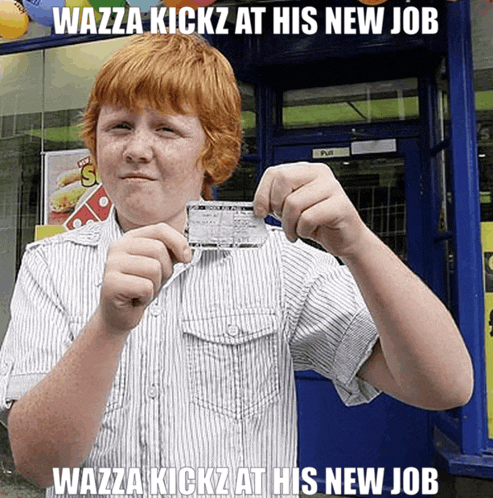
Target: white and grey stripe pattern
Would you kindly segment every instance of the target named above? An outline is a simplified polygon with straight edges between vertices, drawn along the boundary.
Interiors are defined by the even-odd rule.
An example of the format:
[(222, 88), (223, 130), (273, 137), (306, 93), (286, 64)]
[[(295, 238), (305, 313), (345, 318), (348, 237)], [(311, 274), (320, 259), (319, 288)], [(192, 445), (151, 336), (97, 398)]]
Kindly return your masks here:
[[(273, 468), (296, 467), (297, 443), (297, 422), (294, 377), (294, 369), (313, 369), (332, 379), (345, 404), (367, 402), (378, 392), (354, 376), (370, 353), (377, 336), (374, 325), (351, 275), (330, 256), (298, 242), (291, 245), (280, 230), (273, 229), (266, 244), (261, 249), (246, 249), (229, 252), (195, 252), (191, 264), (176, 264), (173, 275), (147, 309), (141, 322), (132, 332), (124, 348), (101, 428), (84, 466), (95, 468), (137, 468), (141, 470), (145, 496), (181, 496), (180, 492), (154, 495), (147, 477), (152, 468), (229, 468), (228, 486), (233, 496), (236, 471), (240, 468), (267, 468), (261, 497), (272, 497), (270, 473)], [(44, 376), (57, 362), (96, 309), (109, 244), (122, 235), (114, 216), (107, 221), (29, 245), (25, 255), (12, 300), (12, 319), (0, 356), (0, 407), (4, 410)], [(55, 497), (53, 488), (47, 491), (47, 497)]]

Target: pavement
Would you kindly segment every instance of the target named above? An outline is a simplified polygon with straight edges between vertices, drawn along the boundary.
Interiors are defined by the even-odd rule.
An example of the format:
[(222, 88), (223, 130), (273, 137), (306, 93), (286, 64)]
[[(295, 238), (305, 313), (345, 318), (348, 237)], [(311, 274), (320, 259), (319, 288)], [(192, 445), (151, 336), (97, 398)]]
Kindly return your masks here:
[(0, 498), (43, 498), (45, 494), (44, 490), (28, 482), (14, 470), (14, 466), (7, 434), (7, 431), (4, 426), (0, 424)]
[(0, 498), (45, 498), (45, 491), (25, 481), (23, 478), (16, 474), (9, 476), (0, 475)]

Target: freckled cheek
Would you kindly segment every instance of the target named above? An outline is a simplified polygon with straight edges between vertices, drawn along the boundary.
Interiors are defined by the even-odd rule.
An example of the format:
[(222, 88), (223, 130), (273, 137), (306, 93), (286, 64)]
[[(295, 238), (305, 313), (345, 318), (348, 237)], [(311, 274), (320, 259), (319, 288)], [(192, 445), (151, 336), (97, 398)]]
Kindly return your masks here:
[(186, 164), (183, 164), (180, 171), (180, 175), (183, 181), (189, 184), (193, 184), (202, 183), (204, 175), (204, 170), (192, 160)]
[(115, 147), (107, 147), (98, 147), (97, 151), (97, 162), (100, 174), (103, 180), (111, 176), (115, 176), (121, 162), (119, 159), (120, 157)]
[(107, 182), (110, 179), (111, 173), (112, 168), (110, 167), (108, 162), (104, 156), (105, 155), (98, 155), (99, 158), (97, 163), (98, 167), (99, 174), (103, 183)]

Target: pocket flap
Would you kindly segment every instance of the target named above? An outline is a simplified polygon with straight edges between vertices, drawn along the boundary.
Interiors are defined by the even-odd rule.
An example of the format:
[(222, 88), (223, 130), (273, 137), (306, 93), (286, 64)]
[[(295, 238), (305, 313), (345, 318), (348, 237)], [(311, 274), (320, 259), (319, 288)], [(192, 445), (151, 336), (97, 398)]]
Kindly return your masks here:
[(192, 335), (206, 341), (222, 344), (238, 345), (275, 333), (278, 327), (279, 320), (275, 311), (269, 310), (249, 310), (227, 313), (220, 315), (190, 319), (184, 319), (182, 325), (184, 333)]

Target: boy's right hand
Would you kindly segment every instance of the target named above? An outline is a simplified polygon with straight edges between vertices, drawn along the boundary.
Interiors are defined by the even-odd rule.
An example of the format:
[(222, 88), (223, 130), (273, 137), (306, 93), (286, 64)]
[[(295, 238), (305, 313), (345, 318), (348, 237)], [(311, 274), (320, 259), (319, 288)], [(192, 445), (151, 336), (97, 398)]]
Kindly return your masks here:
[(109, 333), (125, 333), (138, 325), (147, 306), (158, 293), (164, 282), (172, 275), (174, 262), (190, 263), (191, 259), (191, 250), (185, 237), (180, 233), (165, 223), (161, 223), (128, 231), (120, 240), (111, 245), (106, 262), (98, 312)]

